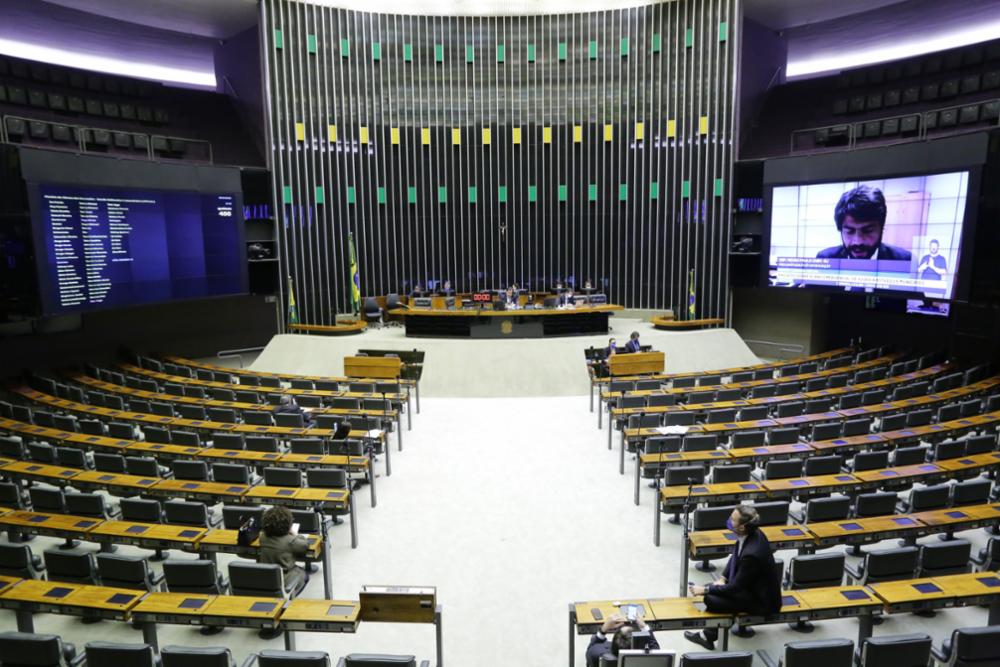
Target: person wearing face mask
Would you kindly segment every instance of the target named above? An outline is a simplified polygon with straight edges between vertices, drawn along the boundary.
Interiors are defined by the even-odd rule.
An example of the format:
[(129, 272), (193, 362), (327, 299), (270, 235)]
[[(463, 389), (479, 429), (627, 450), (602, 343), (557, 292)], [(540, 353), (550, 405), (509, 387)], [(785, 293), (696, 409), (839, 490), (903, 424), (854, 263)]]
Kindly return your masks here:
[[(776, 613), (781, 607), (780, 577), (776, 574), (773, 553), (767, 537), (759, 530), (760, 519), (756, 510), (750, 505), (741, 505), (734, 509), (726, 525), (737, 537), (736, 547), (720, 578), (708, 586), (690, 584), (689, 591), (694, 596), (703, 595), (705, 606), (708, 612), (731, 614), (741, 613), (762, 614)], [(686, 639), (712, 651), (719, 631), (715, 628), (705, 628), (702, 632), (686, 631), (684, 635)]]

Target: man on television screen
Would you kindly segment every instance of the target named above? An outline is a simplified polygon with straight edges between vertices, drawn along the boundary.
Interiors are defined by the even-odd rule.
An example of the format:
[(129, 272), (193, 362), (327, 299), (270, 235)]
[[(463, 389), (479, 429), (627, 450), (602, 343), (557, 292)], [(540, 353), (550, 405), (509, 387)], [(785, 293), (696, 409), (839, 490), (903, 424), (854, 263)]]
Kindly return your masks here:
[(945, 258), (939, 254), (939, 242), (935, 239), (930, 241), (929, 246), (929, 253), (924, 255), (917, 269), (922, 280), (941, 280), (947, 270), (947, 262)]
[(909, 261), (912, 255), (908, 250), (881, 242), (887, 213), (885, 198), (880, 189), (861, 185), (844, 193), (837, 204), (834, 215), (836, 226), (841, 235), (842, 244), (818, 252), (817, 258), (895, 260)]

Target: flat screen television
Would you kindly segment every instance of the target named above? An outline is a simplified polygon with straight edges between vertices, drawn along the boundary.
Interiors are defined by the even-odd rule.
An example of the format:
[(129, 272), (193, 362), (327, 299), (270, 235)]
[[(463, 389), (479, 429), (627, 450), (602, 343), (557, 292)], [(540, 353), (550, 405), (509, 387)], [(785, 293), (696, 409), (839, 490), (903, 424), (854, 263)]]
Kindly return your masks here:
[(239, 192), (210, 192), (72, 185), (45, 182), (28, 184), (38, 268), (40, 301), (44, 315), (57, 315), (178, 300), (246, 293), (246, 266), (241, 197)]
[(769, 220), (768, 277), (770, 286), (789, 288), (822, 288), (846, 291), (891, 294), (908, 300), (908, 311), (946, 316), (947, 302), (953, 299), (960, 265), (970, 175), (969, 171), (951, 171), (946, 173), (812, 183), (774, 185), (770, 192)]

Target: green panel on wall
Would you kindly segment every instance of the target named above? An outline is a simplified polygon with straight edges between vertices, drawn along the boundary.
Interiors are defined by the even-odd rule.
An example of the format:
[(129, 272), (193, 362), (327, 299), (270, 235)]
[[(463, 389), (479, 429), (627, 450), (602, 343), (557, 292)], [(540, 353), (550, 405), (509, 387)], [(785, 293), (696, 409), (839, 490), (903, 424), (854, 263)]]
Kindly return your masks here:
[(597, 59), (599, 51), (598, 43), (595, 39), (589, 42), (588, 50), (589, 58), (592, 59)]
[(719, 197), (723, 196), (724, 185), (724, 181), (721, 177), (714, 180), (714, 196)]
[(417, 204), (417, 188), (414, 186), (408, 186), (407, 191), (407, 200), (409, 204)]
[(651, 49), (653, 53), (660, 53), (662, 49), (662, 38), (660, 33), (653, 33), (651, 40)]
[(535, 62), (536, 58), (536, 49), (535, 44), (531, 43), (527, 43), (527, 59), (529, 63)]
[(435, 44), (434, 48), (435, 58), (435, 62), (442, 63), (444, 60), (444, 48), (443, 44)]
[(620, 41), (620, 55), (624, 57), (629, 55), (629, 38), (622, 38)]
[(307, 49), (308, 53), (313, 54), (317, 53), (317, 40), (316, 35), (312, 34), (307, 34)]
[(567, 58), (567, 46), (566, 42), (559, 42), (557, 47), (558, 59), (561, 61), (565, 61)]
[(350, 40), (343, 37), (340, 41), (340, 49), (341, 57), (348, 58), (350, 55)]
[(682, 198), (686, 198), (690, 196), (690, 182), (691, 181), (687, 180), (682, 181), (681, 194)]
[(588, 200), (594, 202), (592, 201), (597, 201), (598, 192), (596, 183), (592, 183), (588, 185)]
[(274, 45), (275, 49), (283, 49), (283, 33), (281, 29), (274, 29)]
[(650, 183), (649, 193), (650, 191), (650, 200), (657, 200), (659, 197), (659, 184), (656, 180)]
[(505, 44), (498, 44), (496, 47), (496, 60), (501, 63), (505, 61)]
[(528, 199), (529, 203), (535, 203), (537, 200), (537, 186), (533, 185), (528, 185)]
[(468, 63), (473, 63), (475, 60), (475, 50), (473, 45), (467, 45), (465, 49), (465, 61)]
[(291, 186), (283, 186), (283, 202), (286, 204), (290, 204), (292, 201), (292, 190)]
[(413, 49), (411, 43), (403, 43), (403, 60), (406, 62), (411, 62), (413, 58)]
[(508, 199), (508, 191), (506, 185), (498, 186), (498, 201), (501, 203), (506, 203)]
[(468, 201), (471, 205), (477, 203), (477, 186), (468, 186)]
[(372, 54), (372, 59), (375, 61), (379, 61), (381, 58), (381, 43), (377, 41), (371, 43), (373, 44), (371, 48)]
[(323, 186), (315, 186), (315, 204), (325, 204), (325, 192)]
[(564, 184), (559, 184), (558, 189), (558, 199), (561, 203), (567, 201), (568, 195), (568, 187)]
[(385, 205), (387, 200), (386, 188), (380, 185), (377, 189), (377, 202), (381, 205)]
[(354, 186), (348, 186), (347, 189), (346, 194), (347, 204), (356, 204), (356, 190)]
[(719, 41), (723, 42), (727, 41), (728, 37), (728, 23), (724, 21), (719, 23)]
[(438, 186), (438, 203), (447, 203), (448, 192), (446, 186)]
[(693, 46), (694, 36), (693, 32), (693, 28), (687, 28), (685, 32), (685, 47), (689, 48)]
[(619, 190), (618, 197), (620, 201), (628, 201), (628, 185), (623, 183), (619, 185)]

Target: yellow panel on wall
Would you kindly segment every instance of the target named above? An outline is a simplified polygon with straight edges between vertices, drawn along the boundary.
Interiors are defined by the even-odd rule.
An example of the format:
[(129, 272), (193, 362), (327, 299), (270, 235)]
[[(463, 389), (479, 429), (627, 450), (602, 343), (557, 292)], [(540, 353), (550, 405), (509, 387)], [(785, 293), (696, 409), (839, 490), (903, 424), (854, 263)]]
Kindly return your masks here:
[(609, 142), (613, 140), (614, 132), (614, 126), (610, 123), (604, 125), (603, 136), (605, 142)]
[(582, 142), (583, 138), (583, 129), (581, 125), (575, 125), (573, 128), (573, 139), (574, 143), (578, 143)]
[(491, 128), (482, 128), (482, 143), (485, 145), (489, 145), (491, 142)]
[(361, 126), (359, 129), (359, 139), (362, 144), (367, 144), (369, 141), (369, 130), (367, 126)]
[(521, 127), (514, 127), (512, 130), (512, 138), (513, 144), (521, 144), (522, 132)]
[(297, 141), (305, 141), (305, 128), (304, 123), (300, 122), (295, 122), (295, 136)]
[(431, 133), (429, 128), (421, 128), (421, 143), (424, 145), (430, 145), (431, 141)]
[(390, 138), (392, 144), (397, 145), (400, 143), (400, 132), (399, 128), (394, 127), (390, 129)]
[(552, 128), (547, 126), (542, 128), (542, 135), (543, 143), (550, 144), (552, 140)]
[(677, 131), (677, 120), (667, 120), (667, 137), (670, 138), (676, 137)]
[(328, 141), (332, 143), (337, 141), (337, 126), (332, 124), (328, 125)]
[(644, 140), (644, 122), (635, 122), (635, 140)]
[(699, 134), (703, 135), (708, 133), (709, 121), (708, 116), (701, 116), (699, 119)]
[(452, 128), (451, 134), (452, 140), (453, 145), (461, 145), (461, 128)]

